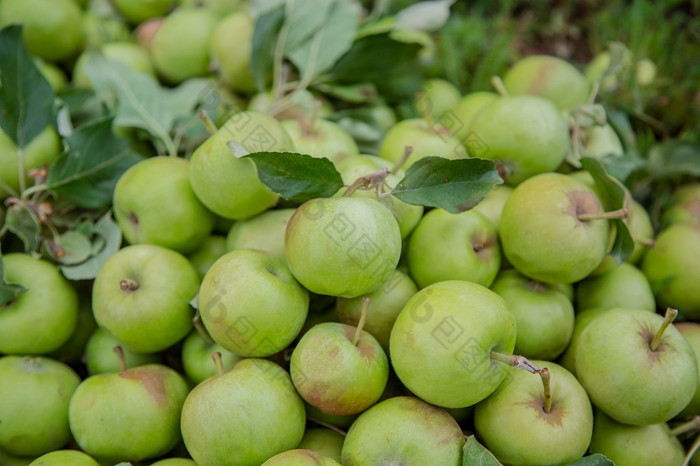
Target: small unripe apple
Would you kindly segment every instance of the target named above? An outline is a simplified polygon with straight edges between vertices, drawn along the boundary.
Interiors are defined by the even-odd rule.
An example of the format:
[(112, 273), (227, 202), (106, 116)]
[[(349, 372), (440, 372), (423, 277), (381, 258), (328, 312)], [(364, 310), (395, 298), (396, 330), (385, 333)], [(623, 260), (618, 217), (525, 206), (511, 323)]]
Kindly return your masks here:
[[(23, 156), (25, 173), (26, 186), (31, 186), (31, 179), (28, 175), (30, 170), (40, 168), (45, 165), (49, 167), (62, 151), (60, 137), (53, 126), (48, 126), (35, 137), (25, 148)], [(0, 128), (0, 164), (3, 168), (0, 172), (0, 199), (4, 199), (12, 194), (20, 194), (18, 162), (18, 149), (15, 143)], [(4, 186), (8, 186), (12, 191), (8, 191)]]
[(407, 169), (416, 161), (427, 156), (438, 156), (450, 159), (466, 158), (467, 153), (461, 142), (454, 136), (449, 128), (440, 123), (435, 123), (431, 126), (427, 121), (421, 118), (414, 118), (401, 121), (388, 130), (380, 148), (379, 156), (389, 161), (393, 164), (401, 160), (405, 153), (407, 146), (412, 148), (411, 154), (400, 168)]
[[(247, 93), (255, 92), (256, 87), (252, 77), (250, 64), (251, 58), (251, 44), (254, 27), (254, 21), (246, 11), (236, 11), (224, 17), (215, 27), (209, 40), (209, 45), (212, 58), (218, 66), (220, 75), (224, 82), (234, 90)], [(232, 44), (236, 44), (235, 48)]]
[(176, 0), (114, 0), (114, 5), (117, 9), (126, 19), (129, 23), (138, 24), (149, 19), (166, 15), (172, 7), (176, 4)]
[(421, 91), (415, 100), (414, 105), (417, 114), (422, 115), (428, 114), (434, 119), (438, 119), (446, 112), (452, 109), (461, 97), (459, 90), (451, 83), (443, 79), (433, 78), (425, 81), (422, 86)]
[(356, 143), (350, 134), (334, 122), (317, 118), (312, 122), (296, 119), (283, 120), (282, 124), (292, 140), (296, 151), (319, 158), (326, 158), (335, 163), (352, 156), (360, 154)]
[(35, 459), (33, 462), (29, 463), (29, 466), (99, 466), (99, 463), (85, 453), (75, 450), (57, 450), (45, 454)]

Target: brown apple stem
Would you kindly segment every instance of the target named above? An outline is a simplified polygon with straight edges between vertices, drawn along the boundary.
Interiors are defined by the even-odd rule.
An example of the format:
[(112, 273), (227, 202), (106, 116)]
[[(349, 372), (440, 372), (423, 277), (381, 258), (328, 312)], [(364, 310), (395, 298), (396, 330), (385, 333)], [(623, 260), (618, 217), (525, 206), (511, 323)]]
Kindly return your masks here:
[(665, 331), (668, 327), (678, 315), (678, 310), (668, 307), (666, 311), (664, 320), (661, 326), (650, 344), (650, 348), (652, 351), (656, 351), (659, 345)]
[(491, 83), (492, 85), (501, 96), (508, 96), (509, 94), (502, 80), (499, 76), (493, 76), (491, 79)]
[(127, 369), (125, 358), (123, 350), (121, 346), (116, 346), (112, 349), (116, 354), (119, 361), (120, 373), (124, 373)]
[(216, 133), (219, 130), (209, 116), (207, 111), (201, 108), (198, 113), (198, 117), (203, 121), (209, 134), (212, 135)]
[(700, 434), (695, 440), (688, 451), (686, 455), (682, 464), (682, 466), (687, 466), (689, 465), (692, 458), (696, 452), (700, 447)]
[(134, 291), (138, 289), (140, 285), (139, 286), (139, 282), (130, 278), (128, 278), (120, 281), (120, 289), (123, 291)]
[(577, 215), (578, 220), (582, 221), (586, 221), (602, 219), (623, 219), (628, 217), (629, 212), (628, 208), (624, 207), (623, 208), (612, 211), (597, 213), (583, 213)]
[(344, 436), (346, 436), (347, 433), (341, 429), (333, 425), (323, 421), (317, 419), (312, 417), (307, 417), (307, 420), (311, 422), (315, 423), (323, 427), (327, 428)]
[(512, 355), (500, 353), (492, 350), (490, 353), (490, 357), (492, 360), (525, 370), (534, 374), (540, 374), (541, 369), (526, 358), (522, 356), (518, 355)]
[(692, 416), (692, 419), (675, 427), (669, 431), (669, 436), (678, 436), (693, 431), (700, 430), (700, 415)]
[(221, 352), (216, 351), (212, 353), (212, 358), (214, 362), (218, 376), (219, 376), (223, 375), (224, 371)]
[(544, 409), (545, 413), (550, 413), (552, 404), (551, 383), (550, 384), (551, 378), (549, 370), (546, 367), (541, 369), (539, 373), (541, 377), (543, 383), (544, 391)]
[(354, 181), (346, 190), (341, 197), (349, 197), (358, 189), (366, 189), (383, 184), (385, 179), (390, 173), (388, 169), (384, 168), (365, 176), (363, 176)]
[(395, 162), (391, 169), (391, 172), (394, 173), (401, 169), (408, 159), (412, 153), (413, 151), (413, 147), (411, 146), (405, 146), (404, 152), (400, 159)]
[(362, 308), (361, 315), (356, 328), (355, 333), (352, 340), (352, 344), (356, 346), (365, 323), (369, 308), (371, 300), (369, 297), (362, 297)]
[(194, 327), (199, 334), (205, 341), (207, 344), (207, 346), (211, 346), (215, 343), (209, 334), (204, 325), (201, 319), (201, 317), (198, 312), (192, 319)]

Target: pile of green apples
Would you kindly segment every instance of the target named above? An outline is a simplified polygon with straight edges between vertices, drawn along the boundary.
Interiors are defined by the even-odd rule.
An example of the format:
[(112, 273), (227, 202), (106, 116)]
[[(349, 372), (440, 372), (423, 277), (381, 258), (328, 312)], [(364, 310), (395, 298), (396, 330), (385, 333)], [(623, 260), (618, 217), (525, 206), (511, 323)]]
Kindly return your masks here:
[[(319, 97), (311, 108), (293, 105), (281, 111), (275, 93), (258, 93), (250, 70), (253, 21), (241, 1), (113, 0), (124, 22), (91, 19), (79, 0), (0, 0), (0, 25), (24, 23), (23, 39), (51, 86), (91, 87), (82, 50), (87, 42), (108, 57), (171, 86), (208, 73), (214, 60), (218, 77), (243, 105), (216, 124), (202, 114), (211, 134), (187, 157), (151, 155), (127, 169), (115, 185), (110, 209), (124, 241), (103, 263), (94, 280), (70, 282), (54, 262), (35, 254), (3, 249), (0, 280), (0, 465), (203, 465), (535, 465), (584, 464), (678, 466), (688, 463), (699, 443), (691, 440), (700, 428), (700, 182), (692, 179), (676, 188), (655, 229), (647, 211), (624, 187), (621, 208), (609, 208), (607, 185), (599, 183), (591, 162), (624, 156), (623, 144), (594, 97), (604, 77), (599, 58), (584, 74), (565, 60), (541, 54), (520, 59), (494, 85), (495, 91), (463, 94), (442, 78), (427, 80), (413, 102), (416, 117), (399, 120), (389, 105), (381, 108), (385, 131), (375, 154), (363, 154), (349, 130), (331, 119), (332, 103)], [(427, 202), (406, 202), (391, 193), (429, 157), (491, 160), (501, 178), (484, 198), (465, 200), (456, 214)], [(63, 149), (52, 125), (26, 147), (21, 164), (14, 143), (3, 133), (0, 138), (0, 196), (10, 208), (16, 192), (39, 171), (48, 169)], [(285, 185), (307, 193), (305, 168), (291, 169), (272, 183), (249, 154), (268, 153), (280, 160), (303, 153), (309, 165), (325, 162), (340, 174), (344, 186), (334, 194), (288, 199), (274, 186)], [(624, 259), (616, 253), (616, 237), (624, 224), (633, 243)]]

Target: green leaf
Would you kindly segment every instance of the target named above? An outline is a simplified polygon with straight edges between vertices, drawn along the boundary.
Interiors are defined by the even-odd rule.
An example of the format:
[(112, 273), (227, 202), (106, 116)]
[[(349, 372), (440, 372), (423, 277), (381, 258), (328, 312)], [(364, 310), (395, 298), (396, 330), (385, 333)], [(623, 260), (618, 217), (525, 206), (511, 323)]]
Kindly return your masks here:
[[(48, 250), (57, 262), (62, 264), (73, 265), (83, 262), (89, 258), (92, 253), (92, 244), (89, 237), (77, 231), (73, 231), (69, 230), (59, 236), (55, 241), (51, 239)], [(55, 251), (61, 251), (57, 255)]]
[(78, 129), (66, 139), (68, 149), (50, 168), (46, 187), (60, 198), (67, 200), (80, 207), (87, 208), (97, 208), (110, 206), (114, 187), (119, 178), (128, 168), (142, 160), (144, 158), (132, 150), (127, 140), (116, 137), (112, 131), (113, 118), (109, 117), (93, 122)]
[(9, 137), (21, 148), (25, 147), (47, 126), (54, 121), (54, 102), (53, 91), (50, 85), (38, 69), (33, 59), (28, 52), (22, 38), (22, 26), (12, 25), (0, 30), (0, 78), (2, 82), (0, 89), (0, 126)]
[(285, 14), (285, 6), (282, 4), (267, 11), (258, 17), (255, 23), (253, 35), (251, 42), (251, 60), (250, 67), (253, 79), (259, 92), (265, 91), (267, 81), (273, 67), (273, 58), (278, 34), (284, 22)]
[(473, 207), (496, 185), (502, 184), (503, 180), (498, 173), (494, 161), (477, 158), (451, 160), (440, 157), (426, 157), (416, 162), (407, 169), (405, 177), (394, 187), (391, 193), (401, 200), (410, 204), (437, 207), (452, 213), (458, 213), (466, 211)]
[(395, 25), (396, 28), (403, 28), (417, 30), (436, 31), (442, 27), (447, 21), (450, 15), (450, 6), (457, 0), (432, 0), (415, 3), (400, 11), (396, 14)]
[(700, 143), (694, 143), (683, 141), (668, 141), (656, 145), (651, 148), (648, 155), (650, 172), (655, 180), (680, 177), (686, 175), (695, 177), (700, 176)]
[(621, 156), (613, 154), (603, 157), (602, 161), (608, 173), (609, 174), (624, 183), (625, 183), (631, 175), (647, 168), (647, 161), (639, 156), (635, 151), (628, 151)]
[(601, 454), (596, 454), (584, 457), (573, 463), (571, 463), (567, 466), (615, 466), (614, 462)]
[(378, 94), (374, 85), (370, 84), (359, 84), (344, 86), (340, 85), (324, 84), (326, 83), (315, 86), (316, 89), (331, 97), (347, 102), (360, 104), (373, 102), (377, 100)]
[(23, 292), (27, 290), (25, 287), (19, 284), (13, 284), (6, 281), (5, 277), (4, 266), (2, 256), (0, 256), (0, 307), (12, 301)]
[(501, 464), (492, 453), (477, 441), (474, 435), (469, 435), (463, 448), (463, 458), (462, 462), (463, 466), (501, 466)]
[(244, 156), (255, 161), (259, 179), (271, 190), (286, 199), (303, 202), (309, 199), (320, 197), (331, 197), (344, 186), (341, 176), (331, 161), (326, 158), (315, 158), (305, 154), (272, 152), (256, 152)]
[(286, 54), (289, 59), (300, 72), (303, 79), (312, 79), (333, 67), (337, 60), (351, 48), (356, 34), (360, 15), (360, 8), (359, 4), (346, 0), (335, 0), (320, 29), (298, 46)]
[[(627, 197), (625, 189), (621, 182), (608, 174), (600, 160), (590, 157), (585, 157), (581, 159), (582, 167), (588, 171), (594, 179), (601, 202), (606, 211), (614, 211), (626, 207)], [(616, 234), (612, 249), (610, 254), (618, 264), (622, 263), (632, 252), (634, 247), (634, 243), (626, 223), (621, 219), (611, 220), (616, 229)]]
[(292, 1), (287, 4), (285, 27), (287, 28), (286, 34), (284, 40), (284, 50), (285, 54), (289, 53), (301, 46), (312, 36), (323, 27), (336, 0), (316, 0), (312, 2), (306, 1)]
[(71, 280), (85, 280), (95, 278), (105, 262), (120, 249), (122, 236), (120, 228), (112, 219), (110, 211), (96, 222), (92, 242), (91, 256), (82, 263), (74, 265), (64, 265), (60, 267), (62, 272), (65, 277)]
[(40, 229), (41, 230), (39, 221), (34, 213), (29, 208), (22, 204), (17, 204), (9, 207), (6, 213), (6, 217), (5, 224), (9, 230), (21, 239), (27, 252), (36, 251), (39, 244)]

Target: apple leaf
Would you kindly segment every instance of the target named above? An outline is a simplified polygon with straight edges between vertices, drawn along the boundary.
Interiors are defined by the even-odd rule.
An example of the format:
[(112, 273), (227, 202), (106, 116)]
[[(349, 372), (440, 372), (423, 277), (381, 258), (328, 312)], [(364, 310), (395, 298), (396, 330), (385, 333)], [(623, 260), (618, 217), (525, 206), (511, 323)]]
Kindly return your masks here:
[(451, 160), (440, 157), (427, 157), (419, 160), (409, 167), (404, 178), (395, 187), (390, 193), (408, 204), (438, 207), (452, 213), (458, 213), (466, 211), (474, 207), (495, 186), (503, 183), (493, 161), (479, 158), (471, 158)]
[(92, 243), (91, 254), (88, 258), (79, 264), (65, 265), (60, 266), (61, 271), (65, 277), (71, 280), (83, 280), (92, 279), (96, 277), (103, 264), (114, 254), (119, 250), (122, 238), (121, 230), (111, 217), (111, 212), (108, 212), (97, 221), (94, 225), (88, 224), (83, 226), (82, 230), (89, 234)]
[(35, 214), (30, 208), (23, 204), (15, 204), (7, 209), (5, 224), (9, 230), (21, 239), (27, 252), (36, 251), (39, 245), (39, 239), (41, 228), (39, 221)]
[(594, 454), (582, 458), (573, 463), (566, 466), (614, 466), (615, 464), (613, 461), (601, 454)]
[(273, 67), (273, 57), (276, 43), (279, 32), (284, 22), (285, 16), (285, 5), (281, 4), (273, 8), (268, 10), (263, 13), (256, 19), (251, 44), (251, 61), (250, 65), (251, 73), (257, 89), (261, 92), (265, 91), (267, 81)]
[(73, 230), (69, 230), (59, 235), (56, 239), (50, 239), (45, 243), (47, 251), (52, 258), (59, 263), (69, 265), (78, 264), (88, 259), (92, 252), (92, 244), (89, 237), (80, 231)]
[(0, 90), (0, 126), (9, 137), (21, 148), (26, 147), (36, 135), (53, 122), (55, 110), (53, 90), (48, 82), (41, 73), (27, 50), (22, 37), (22, 26), (12, 25), (0, 30), (0, 72), (2, 83)]
[[(607, 211), (614, 211), (626, 207), (627, 197), (625, 189), (621, 182), (608, 174), (600, 160), (590, 157), (585, 157), (581, 159), (582, 167), (590, 173), (596, 184), (601, 202)], [(625, 222), (621, 219), (615, 219), (611, 222), (615, 225), (616, 231), (616, 236), (610, 254), (618, 264), (622, 263), (632, 252), (634, 248), (634, 241)]]
[(467, 437), (463, 450), (463, 457), (462, 464), (465, 466), (501, 466), (501, 464), (492, 453), (477, 441), (475, 435), (471, 435)]
[(59, 197), (83, 208), (97, 208), (110, 206), (114, 188), (118, 179), (128, 168), (142, 160), (144, 158), (132, 150), (128, 141), (117, 137), (112, 131), (112, 116), (88, 124), (79, 128), (66, 139), (68, 148), (50, 169), (46, 184), (48, 189)]
[(5, 277), (4, 266), (2, 256), (0, 256), (0, 307), (12, 301), (23, 292), (26, 291), (25, 287), (19, 284), (13, 284), (6, 281)]
[(447, 21), (450, 15), (450, 7), (456, 0), (433, 0), (419, 2), (409, 6), (400, 11), (396, 14), (395, 27), (418, 30), (435, 31), (441, 28)]
[(632, 174), (641, 173), (646, 173), (647, 167), (647, 162), (634, 151), (629, 151), (621, 156), (611, 154), (603, 157), (602, 161), (608, 173), (625, 184)]
[(675, 178), (686, 175), (696, 177), (700, 176), (700, 143), (694, 143), (676, 140), (661, 143), (653, 146), (650, 150), (648, 155), (650, 171), (655, 180), (662, 180), (670, 178)]
[(259, 179), (272, 191), (278, 194), (285, 199), (301, 202), (318, 197), (331, 197), (344, 186), (341, 176), (331, 161), (326, 158), (315, 158), (309, 155), (296, 153), (264, 152), (256, 152), (243, 156), (253, 160), (256, 165)]
[(287, 29), (284, 44), (284, 52), (289, 53), (301, 46), (311, 37), (323, 27), (336, 0), (315, 0), (314, 2), (302, 1), (296, 1), (288, 2), (287, 5), (285, 25)]

